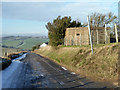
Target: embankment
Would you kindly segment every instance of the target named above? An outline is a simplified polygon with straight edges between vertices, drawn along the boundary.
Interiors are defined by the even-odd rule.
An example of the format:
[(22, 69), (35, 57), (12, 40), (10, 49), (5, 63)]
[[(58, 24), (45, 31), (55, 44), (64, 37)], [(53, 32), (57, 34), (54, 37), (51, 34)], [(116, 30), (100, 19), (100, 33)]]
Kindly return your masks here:
[(11, 60), (6, 58), (1, 58), (0, 56), (0, 69), (3, 70), (9, 66), (12, 62)]
[(45, 47), (38, 49), (40, 50), (35, 50), (34, 53), (39, 54), (52, 60), (62, 65), (68, 69), (77, 73), (78, 74), (85, 76), (91, 79), (96, 81), (109, 82), (113, 84), (117, 84), (118, 76), (118, 53), (119, 45), (117, 44), (111, 44), (107, 45), (100, 45), (94, 46), (94, 54), (92, 55), (91, 53), (90, 46), (81, 46), (83, 47), (78, 46), (68, 47), (60, 46), (56, 48), (54, 48), (50, 46)]
[(16, 52), (9, 54), (7, 58), (4, 58), (0, 57), (0, 69), (3, 70), (9, 66), (12, 62), (12, 59), (18, 58), (19, 57), (26, 53), (27, 52)]

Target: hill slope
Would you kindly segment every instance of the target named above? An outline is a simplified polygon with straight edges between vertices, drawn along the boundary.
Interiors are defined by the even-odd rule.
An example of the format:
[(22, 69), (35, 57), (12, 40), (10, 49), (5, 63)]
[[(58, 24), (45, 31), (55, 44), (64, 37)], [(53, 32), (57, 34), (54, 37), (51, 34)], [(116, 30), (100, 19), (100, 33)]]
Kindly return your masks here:
[(89, 78), (93, 79), (91, 80), (104, 81), (114, 83), (118, 80), (118, 67), (117, 69), (118, 63), (118, 51), (119, 47), (118, 44), (110, 44), (108, 45), (100, 45), (94, 46), (94, 54), (92, 55), (91, 53), (90, 46), (85, 46), (79, 47), (81, 46), (75, 46), (69, 47), (59, 46), (58, 48), (54, 48), (50, 46), (45, 47), (35, 51), (34, 52), (43, 56), (47, 57), (56, 62), (64, 66), (70, 70), (74, 71), (79, 74), (86, 76)]
[(7, 37), (3, 37), (2, 39), (2, 43), (0, 43), (2, 47), (3, 46), (15, 48), (24, 49), (31, 50), (34, 45), (41, 44), (45, 42), (48, 42), (50, 40), (47, 38), (35, 37), (31, 37), (23, 36), (25, 37), (21, 36), (11, 36)]

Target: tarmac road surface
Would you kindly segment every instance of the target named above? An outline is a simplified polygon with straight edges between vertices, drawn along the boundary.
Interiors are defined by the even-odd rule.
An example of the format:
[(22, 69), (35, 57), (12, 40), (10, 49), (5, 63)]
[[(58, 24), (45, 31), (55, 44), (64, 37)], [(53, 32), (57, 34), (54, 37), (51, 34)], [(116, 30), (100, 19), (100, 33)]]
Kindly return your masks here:
[(23, 59), (19, 61), (14, 61), (9, 67), (2, 71), (2, 88), (63, 88), (67, 89), (80, 88), (95, 88), (104, 89), (108, 87), (108, 86), (104, 85), (106, 84), (99, 83), (89, 80), (85, 77), (83, 77), (74, 73), (75, 72), (71, 72), (65, 68), (39, 55), (32, 53), (28, 53), (26, 57)]

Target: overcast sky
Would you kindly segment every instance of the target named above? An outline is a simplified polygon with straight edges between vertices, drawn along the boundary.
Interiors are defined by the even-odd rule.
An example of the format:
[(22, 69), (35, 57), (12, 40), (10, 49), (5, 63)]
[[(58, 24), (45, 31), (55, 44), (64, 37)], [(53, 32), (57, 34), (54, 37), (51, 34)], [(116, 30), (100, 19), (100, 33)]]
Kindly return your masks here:
[(39, 33), (43, 35), (47, 35), (47, 30), (45, 27), (45, 26), (49, 21), (52, 22), (52, 20), (56, 18), (58, 15), (65, 16), (71, 16), (73, 20), (79, 20), (83, 22), (84, 22), (88, 21), (86, 19), (87, 15), (91, 14), (93, 12), (105, 13), (112, 12), (116, 15), (118, 15), (118, 1), (120, 0), (86, 0), (82, 1), (78, 0), (69, 0), (64, 1), (60, 0), (47, 0), (43, 2), (43, 0), (38, 0), (40, 1), (38, 2), (31, 2), (34, 0), (27, 0), (27, 2), (22, 2), (22, 0), (18, 0), (16, 3), (15, 0), (10, 1), (12, 2), (7, 2), (10, 0), (2, 0), (5, 2), (2, 2), (2, 20), (3, 34), (15, 34), (32, 33)]

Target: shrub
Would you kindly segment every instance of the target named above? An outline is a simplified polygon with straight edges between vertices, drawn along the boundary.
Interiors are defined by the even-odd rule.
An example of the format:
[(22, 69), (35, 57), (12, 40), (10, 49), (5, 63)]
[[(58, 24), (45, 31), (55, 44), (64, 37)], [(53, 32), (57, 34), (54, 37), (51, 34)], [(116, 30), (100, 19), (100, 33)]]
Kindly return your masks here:
[(7, 67), (12, 63), (12, 61), (7, 59), (2, 58), (2, 63), (0, 63), (0, 66), (2, 69), (3, 70)]
[(35, 46), (33, 46), (32, 48), (32, 52), (33, 51), (38, 48)]

